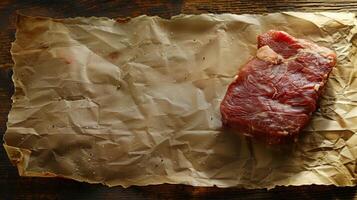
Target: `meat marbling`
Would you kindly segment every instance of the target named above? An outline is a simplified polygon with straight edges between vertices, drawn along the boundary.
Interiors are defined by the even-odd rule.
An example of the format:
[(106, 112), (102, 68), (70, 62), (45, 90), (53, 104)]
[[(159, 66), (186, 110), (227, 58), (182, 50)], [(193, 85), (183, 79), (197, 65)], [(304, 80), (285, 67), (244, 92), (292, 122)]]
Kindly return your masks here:
[(229, 86), (220, 107), (223, 125), (235, 129), (244, 134), (264, 141), (269, 144), (280, 144), (295, 140), (298, 134), (308, 122), (312, 114), (316, 109), (317, 101), (328, 78), (329, 74), (336, 63), (336, 56), (333, 51), (325, 47), (319, 46), (309, 41), (295, 38), (283, 31), (278, 31), (272, 30), (258, 36), (258, 49), (255, 57), (248, 61), (240, 70), (235, 79)]

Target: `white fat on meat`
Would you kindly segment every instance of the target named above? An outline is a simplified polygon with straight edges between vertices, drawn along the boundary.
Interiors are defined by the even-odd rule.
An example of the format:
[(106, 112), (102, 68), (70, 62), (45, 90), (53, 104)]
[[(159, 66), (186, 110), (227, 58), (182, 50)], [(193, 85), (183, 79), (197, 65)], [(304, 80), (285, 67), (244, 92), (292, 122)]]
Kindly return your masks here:
[(278, 54), (272, 49), (269, 46), (265, 45), (258, 49), (257, 52), (256, 56), (261, 60), (275, 64), (277, 64), (282, 61), (282, 57)]

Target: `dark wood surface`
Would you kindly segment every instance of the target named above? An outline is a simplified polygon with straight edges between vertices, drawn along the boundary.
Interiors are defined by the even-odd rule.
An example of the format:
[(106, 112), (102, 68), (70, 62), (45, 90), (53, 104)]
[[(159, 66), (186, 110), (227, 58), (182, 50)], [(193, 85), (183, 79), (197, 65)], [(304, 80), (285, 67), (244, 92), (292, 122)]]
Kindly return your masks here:
[[(201, 13), (223, 13), (227, 12), (239, 14), (246, 13), (260, 13), (286, 11), (357, 11), (357, 1), (348, 1), (344, 0), (326, 1), (318, 0), (310, 1), (304, 0), (300, 1), (294, 0), (277, 1), (273, 0), (269, 2), (261, 0), (243, 1), (228, 0), (224, 1), (205, 0), (183, 1), (152, 1), (148, 0), (120, 1), (70, 0), (66, 1), (38, 0), (31, 1), (19, 0), (0, 0), (0, 121), (0, 134), (3, 135), (6, 129), (7, 115), (11, 106), (11, 97), (13, 90), (11, 79), (11, 67), (13, 63), (9, 52), (11, 43), (14, 39), (16, 13), (54, 17), (93, 16), (121, 17), (130, 16), (137, 16), (142, 14), (153, 15), (158, 15), (165, 18), (182, 13), (196, 14)], [(226, 189), (212, 188), (201, 188), (179, 185), (164, 185), (140, 187), (132, 187), (125, 189), (121, 187), (110, 188), (100, 185), (94, 185), (56, 178), (29, 178), (19, 177), (15, 168), (10, 163), (3, 148), (0, 148), (0, 200), (17, 199), (81, 199), (85, 200), (96, 199), (221, 199), (342, 199), (357, 199), (357, 187), (350, 187), (340, 188), (329, 186), (280, 187), (269, 191), (263, 190), (251, 190), (231, 188)]]

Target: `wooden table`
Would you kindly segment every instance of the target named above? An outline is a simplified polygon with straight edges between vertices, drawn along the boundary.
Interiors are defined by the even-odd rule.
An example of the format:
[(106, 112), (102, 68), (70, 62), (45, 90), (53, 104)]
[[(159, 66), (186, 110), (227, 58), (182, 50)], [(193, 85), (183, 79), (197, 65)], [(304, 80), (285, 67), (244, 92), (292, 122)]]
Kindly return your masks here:
[[(223, 13), (227, 12), (239, 14), (246, 13), (260, 13), (286, 11), (357, 11), (357, 1), (339, 0), (326, 2), (321, 0), (307, 1), (308, 0), (296, 1), (292, 0), (278, 1), (273, 0), (269, 3), (263, 0), (242, 0), (238, 1), (232, 0), (221, 1), (207, 0), (181, 1), (173, 0), (166, 2), (144, 0), (126, 1), (103, 1), (87, 0), (45, 1), (35, 0), (28, 2), (21, 0), (0, 0), (0, 115), (0, 134), (3, 135), (6, 129), (7, 115), (11, 106), (11, 96), (13, 92), (10, 67), (13, 63), (9, 52), (11, 43), (14, 39), (16, 12), (31, 15), (37, 15), (55, 17), (91, 16), (123, 17), (128, 16), (137, 16), (142, 14), (157, 15), (167, 18), (182, 13), (196, 14), (201, 13)], [(131, 187), (126, 189), (119, 187), (110, 188), (100, 185), (94, 185), (56, 178), (29, 178), (19, 177), (15, 168), (10, 163), (3, 148), (0, 148), (0, 200), (17, 199), (83, 199), (87, 200), (94, 199), (189, 199), (203, 198), (216, 199), (344, 199), (357, 199), (357, 187), (340, 188), (327, 186), (280, 187), (269, 191), (263, 190), (250, 190), (230, 188), (226, 189), (210, 188), (197, 188), (180, 185), (164, 185), (140, 187)]]

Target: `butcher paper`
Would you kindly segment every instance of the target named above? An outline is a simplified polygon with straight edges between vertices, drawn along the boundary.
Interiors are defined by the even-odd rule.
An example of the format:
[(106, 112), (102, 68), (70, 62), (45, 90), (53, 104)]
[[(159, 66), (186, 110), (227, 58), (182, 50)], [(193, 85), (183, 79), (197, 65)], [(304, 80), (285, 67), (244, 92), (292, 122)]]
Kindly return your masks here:
[[(92, 183), (101, 183), (111, 186), (122, 186), (158, 184), (166, 183), (205, 186), (259, 188), (272, 188), (279, 185), (303, 185), (312, 184), (346, 186), (356, 185), (357, 132), (357, 92), (356, 19), (353, 13), (303, 13), (290, 12), (262, 15), (207, 14), (175, 16), (168, 20), (159, 17), (141, 16), (132, 19), (84, 18), (53, 19), (49, 18), (18, 16), (16, 39), (12, 47), (15, 92), (4, 138), (4, 146), (11, 161), (17, 165), (20, 176), (59, 176)], [(338, 63), (330, 76), (326, 90), (320, 102), (320, 107), (313, 117), (309, 125), (293, 147), (279, 149), (273, 148), (222, 129), (219, 106), (227, 87), (240, 67), (256, 54), (257, 35), (271, 29), (283, 30), (298, 38), (308, 39), (335, 50), (338, 56)]]

